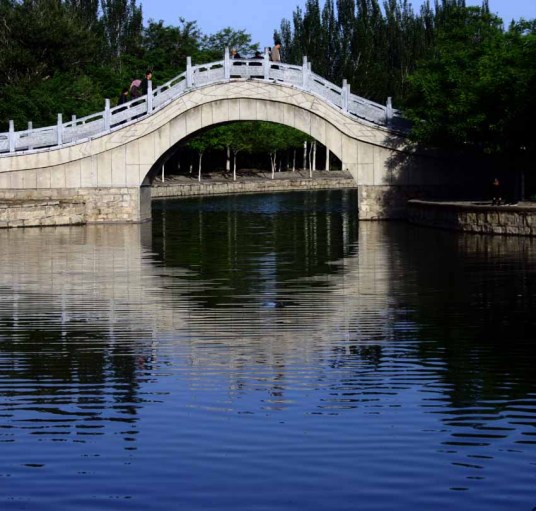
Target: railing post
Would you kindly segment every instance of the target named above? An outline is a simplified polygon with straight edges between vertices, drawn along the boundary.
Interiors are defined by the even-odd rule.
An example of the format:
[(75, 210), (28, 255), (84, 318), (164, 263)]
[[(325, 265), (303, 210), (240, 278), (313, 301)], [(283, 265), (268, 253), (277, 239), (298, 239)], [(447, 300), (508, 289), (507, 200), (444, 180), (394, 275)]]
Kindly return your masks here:
[(386, 123), (389, 124), (391, 123), (393, 115), (392, 101), (392, 97), (388, 97), (387, 99), (386, 110)]
[(9, 120), (9, 127), (8, 140), (9, 152), (15, 152), (15, 135), (14, 122), (13, 120)]
[(229, 47), (225, 47), (224, 56), (224, 79), (226, 80), (230, 80), (231, 70), (231, 65), (230, 58)]
[(343, 79), (342, 91), (341, 98), (342, 102), (341, 107), (344, 113), (348, 111), (348, 90), (349, 88), (346, 79)]
[(57, 123), (57, 145), (62, 145), (63, 143), (63, 129), (62, 114), (60, 113), (58, 114)]
[(193, 79), (192, 68), (191, 57), (187, 57), (186, 79), (186, 86), (187, 88), (191, 88), (193, 84)]
[(269, 57), (268, 48), (266, 47), (265, 49), (263, 65), (263, 69), (264, 79), (267, 80), (269, 79), (270, 67), (270, 61)]
[(147, 105), (147, 113), (151, 113), (153, 109), (153, 97), (152, 80), (148, 80), (147, 87), (147, 99), (146, 97)]
[[(28, 127), (27, 131), (28, 137), (30, 137), (32, 133), (33, 129), (33, 122), (31, 121), (28, 122)], [(33, 146), (29, 145), (28, 148), (29, 150), (33, 149)]]
[(110, 100), (105, 98), (104, 122), (104, 129), (105, 131), (109, 131), (111, 127), (111, 117), (110, 104)]
[(308, 80), (310, 71), (307, 59), (307, 55), (303, 57), (302, 74), (302, 87), (306, 90), (308, 90)]

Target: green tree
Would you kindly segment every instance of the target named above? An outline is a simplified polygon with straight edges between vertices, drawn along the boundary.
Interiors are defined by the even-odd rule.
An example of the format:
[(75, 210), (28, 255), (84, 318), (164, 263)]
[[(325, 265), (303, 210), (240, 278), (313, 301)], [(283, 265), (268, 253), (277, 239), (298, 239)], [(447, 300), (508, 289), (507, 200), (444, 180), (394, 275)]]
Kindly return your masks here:
[[(414, 121), (413, 137), (422, 143), (454, 148), (473, 147), (492, 152), (494, 143), (490, 136), (495, 128), (494, 111), (501, 100), (496, 94), (499, 79), (504, 84), (505, 71), (500, 58), (504, 41), (502, 21), (489, 13), (486, 9), (449, 6), (449, 22), (442, 20), (436, 36), (436, 42), (430, 54), (410, 77), (410, 94), (407, 113)], [(501, 77), (491, 77), (497, 72)]]
[(238, 51), (240, 55), (244, 57), (253, 55), (259, 48), (258, 43), (252, 43), (251, 39), (251, 35), (244, 30), (236, 30), (230, 27), (227, 27), (211, 35), (202, 37), (201, 46), (205, 59), (212, 61), (221, 59), (223, 55), (225, 47), (234, 48)]
[[(77, 97), (80, 93), (80, 84), (90, 82), (83, 77), (92, 71), (94, 55), (98, 55), (99, 45), (97, 37), (75, 13), (59, 0), (25, 0), (21, 2), (3, 2), (1, 7), (4, 15), (0, 27), (0, 39), (6, 42), (0, 55), (0, 71), (4, 79), (0, 84), (0, 116), (3, 132), (7, 127), (7, 119), (15, 119), (18, 129), (25, 128), (27, 120), (32, 120), (36, 125), (53, 124), (58, 112), (71, 113), (65, 109), (77, 101)], [(93, 101), (99, 95), (99, 107), (92, 111), (102, 110), (103, 96), (91, 88), (84, 95), (84, 99), (92, 98), (87, 105), (94, 107)]]
[(97, 27), (99, 23), (99, 0), (65, 0), (66, 5), (74, 12), (80, 17), (80, 18), (88, 27), (93, 29)]
[(194, 59), (199, 58), (201, 34), (196, 22), (187, 21), (183, 18), (179, 18), (179, 26), (165, 26), (163, 22), (150, 20), (143, 33), (143, 47), (145, 51), (144, 58), (148, 66), (158, 71), (159, 80), (165, 81), (173, 78), (182, 72), (186, 66), (186, 57), (190, 56)]
[(137, 0), (101, 0), (102, 18), (101, 18), (104, 29), (105, 38), (110, 56), (121, 65), (121, 57), (126, 53), (132, 53), (136, 52), (141, 43), (143, 23), (142, 8), (137, 5)]

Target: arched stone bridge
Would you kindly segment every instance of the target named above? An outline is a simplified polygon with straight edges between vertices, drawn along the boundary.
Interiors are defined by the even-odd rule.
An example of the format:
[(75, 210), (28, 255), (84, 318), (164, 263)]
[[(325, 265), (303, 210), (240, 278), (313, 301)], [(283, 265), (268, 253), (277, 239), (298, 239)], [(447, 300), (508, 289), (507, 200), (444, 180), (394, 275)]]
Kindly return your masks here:
[(111, 109), (107, 99), (105, 111), (87, 117), (64, 122), (59, 115), (57, 126), (15, 132), (11, 122), (9, 133), (0, 134), (0, 198), (72, 200), (85, 204), (85, 220), (89, 222), (142, 221), (150, 218), (150, 170), (161, 163), (176, 144), (198, 130), (222, 123), (250, 120), (275, 122), (295, 128), (309, 134), (337, 156), (354, 178), (359, 191), (359, 213), (362, 218), (382, 218), (399, 216), (408, 190), (442, 184), (441, 173), (410, 154), (406, 149), (402, 118), (389, 105), (383, 106), (353, 95), (348, 84), (339, 87), (314, 74), (305, 58), (303, 66), (273, 64), (266, 56), (261, 60), (245, 59), (231, 62), (226, 49), (225, 60), (193, 67), (189, 58), (186, 72), (154, 90), (150, 87), (147, 96)]

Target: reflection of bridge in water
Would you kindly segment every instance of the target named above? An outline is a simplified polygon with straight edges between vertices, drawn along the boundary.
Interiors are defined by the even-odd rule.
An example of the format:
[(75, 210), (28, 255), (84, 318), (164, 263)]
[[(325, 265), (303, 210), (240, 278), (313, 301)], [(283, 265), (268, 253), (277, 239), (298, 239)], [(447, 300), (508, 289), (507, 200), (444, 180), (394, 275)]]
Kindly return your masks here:
[[(502, 354), (496, 359), (479, 358), (478, 371), (469, 377), (462, 369), (468, 353), (451, 349), (454, 342), (476, 353), (487, 353), (489, 338), (475, 339), (471, 330), (458, 339), (458, 328), (471, 324), (471, 315), (475, 313), (475, 294), (457, 285), (457, 295), (436, 292), (452, 287), (444, 283), (453, 277), (436, 269), (461, 256), (470, 269), (474, 257), (477, 269), (483, 261), (520, 262), (520, 254), (534, 262), (531, 239), (469, 236), (376, 223), (352, 223), (356, 216), (346, 214), (338, 227), (343, 256), (326, 261), (330, 271), (318, 271), (296, 280), (281, 282), (274, 273), (274, 286), (257, 295), (252, 292), (245, 301), (223, 280), (200, 279), (195, 268), (165, 265), (156, 253), (150, 225), (117, 225), (0, 231), (0, 304), (1, 341), (0, 364), (8, 368), (13, 353), (28, 351), (27, 360), (13, 373), (16, 378), (54, 377), (79, 382), (81, 373), (91, 373), (99, 381), (107, 379), (114, 369), (131, 380), (133, 390), (139, 369), (146, 375), (156, 361), (161, 369), (170, 357), (188, 369), (188, 374), (203, 379), (207, 370), (219, 368), (225, 372), (230, 388), (252, 367), (262, 367), (273, 381), (292, 377), (289, 368), (334, 366), (343, 371), (358, 364), (373, 367), (403, 348), (405, 357), (426, 365), (427, 359), (447, 365), (444, 378), (457, 389), (496, 380), (497, 389), (503, 385), (496, 368), (504, 366), (506, 375), (520, 363), (512, 346), (503, 343), (504, 329), (494, 327), (500, 338), (494, 350)], [(484, 293), (480, 311), (495, 326), (506, 314), (502, 300), (489, 307)], [(519, 281), (502, 286), (505, 296), (531, 296), (522, 273)], [(490, 288), (489, 273), (467, 272), (464, 277), (469, 287)], [(441, 246), (445, 264), (429, 264), (430, 246)], [(213, 297), (215, 287), (228, 298), (207, 306), (207, 296)], [(262, 265), (270, 254), (259, 255), (259, 280), (264, 275)], [(146, 367), (137, 367), (137, 359), (150, 359)], [(453, 314), (460, 319), (460, 326), (449, 321)], [(510, 332), (528, 325), (508, 326)], [(56, 366), (62, 366), (59, 373), (48, 373)], [(533, 306), (531, 298), (527, 298), (527, 309)]]
[(111, 221), (141, 221), (150, 217), (150, 192), (147, 186), (153, 175), (172, 154), (180, 141), (202, 129), (234, 121), (268, 121), (293, 127), (316, 139), (341, 160), (343, 169), (350, 171), (359, 188), (359, 210), (362, 218), (398, 217), (404, 208), (408, 192), (445, 184), (448, 180), (431, 160), (413, 156), (406, 146), (403, 121), (396, 110), (351, 94), (347, 82), (340, 87), (313, 73), (307, 60), (300, 66), (272, 63), (267, 59), (230, 61), (227, 51), (222, 61), (194, 66), (188, 61), (187, 71), (161, 86), (149, 90), (147, 96), (112, 109), (107, 101), (105, 110), (81, 119), (74, 118), (66, 122), (60, 117), (56, 126), (15, 131), (12, 123), (9, 133), (0, 134), (0, 198), (20, 198), (76, 200), (85, 204), (84, 220), (92, 222)]
[[(4, 304), (1, 316), (16, 329), (31, 329), (31, 325), (18, 324), (19, 320), (37, 315), (41, 318), (49, 317), (42, 330), (49, 324), (60, 340), (74, 333), (79, 338), (105, 337), (110, 345), (127, 342), (130, 349), (144, 353), (158, 350), (158, 340), (165, 338), (167, 346), (174, 345), (183, 351), (188, 343), (189, 357), (193, 364), (201, 363), (205, 357), (223, 357), (221, 363), (233, 365), (243, 358), (244, 350), (267, 361), (285, 358), (286, 350), (299, 348), (305, 360), (312, 356), (318, 339), (367, 343), (391, 339), (393, 305), (390, 298), (385, 255), (381, 250), (380, 231), (362, 226), (356, 244), (369, 247), (362, 253), (355, 253), (332, 263), (338, 270), (329, 274), (320, 274), (292, 283), (292, 296), (285, 307), (272, 306), (270, 293), (247, 306), (207, 308), (196, 303), (195, 296), (218, 284), (193, 280), (189, 270), (162, 267), (152, 254), (150, 225), (53, 228), (45, 230), (0, 231), (0, 259), (3, 269), (0, 285), (13, 295)], [(202, 348), (211, 342), (211, 331), (217, 332), (218, 344), (224, 339), (229, 350), (207, 350)], [(344, 240), (347, 249), (351, 239)], [(132, 338), (140, 339), (132, 346)], [(314, 289), (321, 282), (321, 291)]]

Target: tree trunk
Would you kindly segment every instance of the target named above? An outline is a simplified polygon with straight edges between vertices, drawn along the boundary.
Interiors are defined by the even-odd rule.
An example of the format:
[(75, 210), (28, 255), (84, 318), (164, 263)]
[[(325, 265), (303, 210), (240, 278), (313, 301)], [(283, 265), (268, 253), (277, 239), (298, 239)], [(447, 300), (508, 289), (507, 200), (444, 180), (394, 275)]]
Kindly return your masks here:
[(308, 154), (309, 172), (309, 177), (312, 178), (313, 164), (313, 158), (312, 156), (314, 148), (314, 142), (312, 142), (309, 148)]
[(226, 171), (229, 172), (230, 170), (231, 151), (231, 150), (230, 146), (227, 146), (226, 161)]
[(237, 154), (235, 151), (233, 154), (233, 181), (236, 181), (236, 173), (237, 163), (236, 165), (237, 159)]
[(292, 172), (295, 172), (296, 158), (296, 149), (294, 149), (293, 152), (293, 163)]
[(201, 182), (202, 163), (203, 152), (199, 153), (199, 158), (198, 175), (198, 181)]

